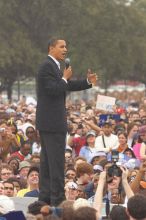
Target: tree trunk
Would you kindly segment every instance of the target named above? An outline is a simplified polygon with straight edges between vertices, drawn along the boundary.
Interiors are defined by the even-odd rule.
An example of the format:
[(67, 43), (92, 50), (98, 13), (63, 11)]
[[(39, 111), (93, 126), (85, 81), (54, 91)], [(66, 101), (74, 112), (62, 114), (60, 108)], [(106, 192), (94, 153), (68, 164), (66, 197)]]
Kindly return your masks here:
[(7, 81), (7, 97), (10, 104), (12, 100), (12, 87), (13, 83), (9, 81), (8, 83)]

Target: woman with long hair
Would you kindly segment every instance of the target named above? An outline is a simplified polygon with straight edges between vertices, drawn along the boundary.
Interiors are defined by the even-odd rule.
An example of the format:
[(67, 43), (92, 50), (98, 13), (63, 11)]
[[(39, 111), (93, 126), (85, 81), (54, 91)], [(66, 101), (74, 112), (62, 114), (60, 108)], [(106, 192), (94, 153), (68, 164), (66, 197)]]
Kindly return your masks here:
[(127, 143), (129, 148), (132, 148), (133, 146), (134, 135), (137, 133), (138, 133), (139, 127), (136, 123), (132, 122), (128, 124), (127, 129), (127, 135), (128, 135), (127, 139)]
[(117, 149), (117, 150), (119, 153), (123, 153), (128, 147), (127, 140), (127, 133), (125, 132), (119, 132), (118, 135), (119, 145)]

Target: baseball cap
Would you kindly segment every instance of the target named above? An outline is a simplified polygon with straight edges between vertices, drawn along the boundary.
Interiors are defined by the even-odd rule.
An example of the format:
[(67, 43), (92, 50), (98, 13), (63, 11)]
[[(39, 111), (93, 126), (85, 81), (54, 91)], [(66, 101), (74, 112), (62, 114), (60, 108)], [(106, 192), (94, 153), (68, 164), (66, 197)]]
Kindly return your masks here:
[(37, 166), (34, 166), (30, 167), (30, 168), (28, 172), (27, 177), (29, 176), (31, 172), (35, 171), (39, 173), (39, 168)]
[(94, 154), (93, 155), (90, 159), (90, 161), (89, 161), (92, 165), (93, 160), (97, 157), (101, 157), (102, 156), (107, 157), (106, 153), (103, 151), (99, 151)]
[(19, 164), (19, 172), (22, 168), (29, 167), (32, 165), (27, 161), (21, 161)]
[(96, 132), (92, 130), (91, 130), (87, 132), (86, 137), (91, 136), (89, 135), (96, 136)]
[(101, 172), (103, 171), (103, 167), (99, 165), (94, 165), (93, 168), (94, 171), (97, 172), (99, 172), (97, 171)]
[(78, 189), (78, 185), (74, 182), (69, 182), (68, 181), (67, 186), (69, 189), (77, 190)]

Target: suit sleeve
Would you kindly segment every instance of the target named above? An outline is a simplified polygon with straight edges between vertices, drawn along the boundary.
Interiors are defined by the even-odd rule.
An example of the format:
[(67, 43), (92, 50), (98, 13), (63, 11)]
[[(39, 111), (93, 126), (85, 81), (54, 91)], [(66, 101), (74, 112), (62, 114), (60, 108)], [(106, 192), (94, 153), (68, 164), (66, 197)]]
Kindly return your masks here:
[(91, 88), (92, 86), (93, 85), (89, 85), (87, 82), (87, 79), (82, 79), (84, 80), (69, 80), (68, 83), (68, 90), (71, 91), (79, 91)]
[(70, 80), (66, 83), (62, 78), (60, 70), (58, 69), (56, 65), (51, 65), (53, 64), (48, 62), (40, 66), (38, 77), (38, 87), (40, 84), (41, 89), (38, 90), (42, 92), (44, 92), (43, 91), (49, 95), (54, 96), (62, 95), (64, 92), (69, 91), (79, 91), (87, 89), (92, 87), (93, 86), (88, 84), (86, 79), (82, 80)]

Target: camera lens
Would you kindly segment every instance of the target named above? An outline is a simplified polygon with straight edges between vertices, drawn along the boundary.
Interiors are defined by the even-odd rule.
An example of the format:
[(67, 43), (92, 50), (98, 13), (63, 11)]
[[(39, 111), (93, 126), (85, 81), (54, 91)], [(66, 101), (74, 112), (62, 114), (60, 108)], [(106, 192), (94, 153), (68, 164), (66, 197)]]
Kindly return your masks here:
[(122, 171), (121, 170), (117, 165), (113, 164), (112, 166), (108, 168), (108, 172), (107, 173), (109, 177), (111, 177), (115, 176), (120, 177), (122, 175)]
[(107, 173), (109, 177), (112, 177), (113, 175), (113, 167), (111, 167), (113, 166), (109, 167)]

